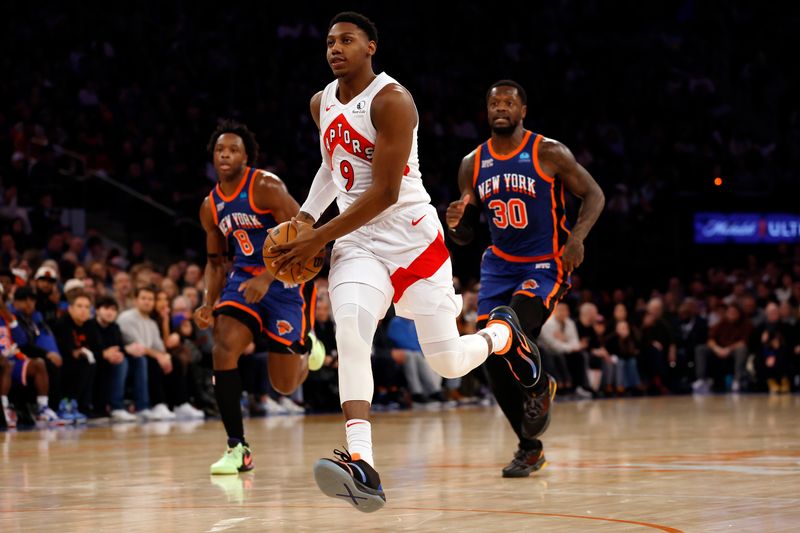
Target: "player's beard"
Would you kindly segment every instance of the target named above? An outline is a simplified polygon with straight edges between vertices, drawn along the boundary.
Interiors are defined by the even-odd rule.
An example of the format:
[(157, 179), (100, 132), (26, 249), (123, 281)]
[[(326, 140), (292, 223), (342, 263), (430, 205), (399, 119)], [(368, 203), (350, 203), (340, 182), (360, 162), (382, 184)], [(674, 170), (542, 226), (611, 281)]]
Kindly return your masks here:
[(517, 128), (518, 123), (510, 123), (506, 126), (499, 126), (491, 125), (491, 129), (493, 133), (499, 136), (511, 136)]

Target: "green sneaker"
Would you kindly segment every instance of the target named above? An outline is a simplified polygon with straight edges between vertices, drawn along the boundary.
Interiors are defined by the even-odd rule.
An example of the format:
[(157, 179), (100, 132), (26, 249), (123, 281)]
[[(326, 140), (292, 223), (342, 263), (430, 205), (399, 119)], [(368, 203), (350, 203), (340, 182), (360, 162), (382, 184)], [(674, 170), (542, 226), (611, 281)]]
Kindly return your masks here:
[(242, 472), (252, 470), (254, 466), (251, 453), (248, 446), (238, 443), (234, 448), (228, 447), (224, 455), (218, 461), (211, 465), (210, 469), (210, 473), (214, 475), (233, 475)]
[(308, 367), (310, 371), (316, 371), (320, 369), (324, 362), (326, 354), (326, 349), (324, 345), (316, 336), (313, 332), (309, 332), (308, 336), (311, 340), (312, 346), (308, 358)]

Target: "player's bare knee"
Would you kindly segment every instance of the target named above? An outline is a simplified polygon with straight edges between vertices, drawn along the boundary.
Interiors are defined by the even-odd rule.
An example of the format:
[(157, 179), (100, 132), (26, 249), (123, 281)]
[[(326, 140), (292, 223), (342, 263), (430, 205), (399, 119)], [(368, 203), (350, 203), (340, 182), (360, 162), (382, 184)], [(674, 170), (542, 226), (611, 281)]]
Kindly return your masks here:
[(30, 375), (37, 375), (43, 372), (46, 372), (46, 365), (43, 359), (33, 358), (28, 363), (28, 371)]
[(216, 339), (212, 350), (213, 365), (215, 369), (223, 369), (236, 368), (240, 354), (235, 351), (235, 348), (229, 340), (224, 337), (218, 339)]
[(293, 394), (299, 385), (297, 377), (288, 375), (270, 375), (270, 383), (273, 389), (280, 394), (287, 396)]

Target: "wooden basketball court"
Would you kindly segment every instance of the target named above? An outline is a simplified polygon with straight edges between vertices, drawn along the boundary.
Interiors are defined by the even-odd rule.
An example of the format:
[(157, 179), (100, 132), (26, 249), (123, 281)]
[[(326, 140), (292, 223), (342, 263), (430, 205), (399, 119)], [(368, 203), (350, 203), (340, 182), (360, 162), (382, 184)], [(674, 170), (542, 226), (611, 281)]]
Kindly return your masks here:
[(558, 403), (545, 442), (549, 465), (536, 476), (524, 479), (502, 479), (499, 472), (512, 456), (516, 443), (497, 407), (379, 414), (374, 417), (375, 456), (388, 499), (387, 507), (374, 514), (361, 514), (345, 503), (322, 496), (312, 480), (311, 464), (343, 443), (344, 433), (339, 416), (279, 417), (246, 421), (247, 435), (255, 454), (256, 470), (246, 475), (213, 478), (206, 472), (225, 448), (221, 422), (156, 424), (0, 433), (0, 531), (122, 531), (127, 533), (142, 531), (434, 531), (798, 531), (800, 511), (800, 397), (744, 396), (612, 400)]

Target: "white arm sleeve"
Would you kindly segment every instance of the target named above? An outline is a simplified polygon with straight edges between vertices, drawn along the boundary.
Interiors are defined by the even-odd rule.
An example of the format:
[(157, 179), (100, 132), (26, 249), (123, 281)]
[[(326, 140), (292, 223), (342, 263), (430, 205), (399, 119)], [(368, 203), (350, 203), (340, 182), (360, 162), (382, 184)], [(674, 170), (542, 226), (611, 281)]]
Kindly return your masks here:
[(313, 180), (308, 196), (300, 210), (313, 217), (316, 222), (320, 216), (334, 200), (338, 193), (338, 189), (333, 181), (332, 173), (327, 163), (323, 160), (318, 171)]

